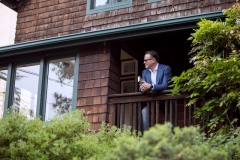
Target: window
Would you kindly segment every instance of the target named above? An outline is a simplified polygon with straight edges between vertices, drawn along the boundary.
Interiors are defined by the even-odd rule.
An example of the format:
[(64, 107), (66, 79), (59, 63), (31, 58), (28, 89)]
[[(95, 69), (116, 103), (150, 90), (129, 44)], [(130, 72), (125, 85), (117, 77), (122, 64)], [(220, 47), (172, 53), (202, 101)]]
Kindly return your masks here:
[(87, 14), (91, 14), (101, 12), (112, 10), (123, 8), (124, 8), (132, 6), (132, 0), (87, 0)]
[(8, 68), (0, 68), (0, 117), (2, 117), (6, 111), (10, 106), (14, 106), (16, 110), (25, 115), (28, 119), (32, 119), (40, 116), (44, 120), (49, 120), (53, 118), (56, 114), (63, 114), (68, 112), (73, 109), (76, 109), (77, 94), (78, 76), (79, 58), (79, 54), (72, 54), (72, 57), (54, 57), (42, 58), (35, 63), (22, 63), (10, 63)]
[(71, 58), (67, 58), (63, 59), (53, 60), (49, 62), (48, 80), (47, 84), (48, 84), (47, 90), (46, 111), (45, 116), (45, 120), (48, 120), (58, 113), (63, 114), (70, 111), (72, 104), (73, 87), (74, 75), (74, 69), (75, 59), (76, 58), (72, 57)]
[(3, 116), (4, 108), (5, 96), (6, 90), (7, 76), (8, 70), (7, 72), (7, 67), (3, 68), (0, 68), (0, 118), (4, 117)]
[(36, 115), (36, 107), (38, 95), (37, 96), (38, 89), (39, 71), (40, 67), (39, 63), (37, 64), (28, 64), (20, 65), (16, 67), (16, 74), (14, 92), (14, 96), (13, 105), (21, 114), (25, 115), (29, 119), (33, 119)]

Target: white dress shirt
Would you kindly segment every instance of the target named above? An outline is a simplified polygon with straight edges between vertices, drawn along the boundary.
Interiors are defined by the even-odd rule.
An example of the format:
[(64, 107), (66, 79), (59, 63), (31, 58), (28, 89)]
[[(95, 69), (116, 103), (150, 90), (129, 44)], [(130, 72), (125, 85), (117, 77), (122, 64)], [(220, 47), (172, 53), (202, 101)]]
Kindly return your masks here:
[(151, 73), (151, 79), (153, 87), (151, 90), (155, 89), (154, 88), (155, 83), (156, 85), (156, 80), (158, 67), (158, 63), (153, 71), (150, 69), (149, 69)]

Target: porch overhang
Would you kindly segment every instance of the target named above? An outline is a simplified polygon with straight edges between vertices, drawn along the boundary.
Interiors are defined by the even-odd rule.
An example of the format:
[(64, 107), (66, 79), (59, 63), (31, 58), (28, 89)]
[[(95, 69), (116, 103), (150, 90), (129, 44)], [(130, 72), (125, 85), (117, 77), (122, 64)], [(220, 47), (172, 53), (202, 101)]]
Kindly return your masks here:
[(17, 11), (19, 6), (25, 1), (23, 0), (0, 0), (0, 4), (1, 3), (5, 5), (15, 11)]
[(0, 47), (0, 58), (5, 58), (14, 56), (19, 55), (39, 52), (52, 50), (57, 49), (80, 46), (84, 44), (88, 44), (113, 40), (123, 40), (123, 39), (136, 37), (161, 33), (189, 29), (197, 27), (197, 23), (200, 19), (204, 18), (209, 19), (223, 18), (224, 16), (221, 11), (216, 11), (218, 12), (213, 12), (188, 16), (162, 20), (160, 21), (156, 21), (126, 26), (108, 29), (88, 32), (83, 33), (79, 33), (62, 36), (49, 38), (38, 40), (20, 43), (12, 45)]

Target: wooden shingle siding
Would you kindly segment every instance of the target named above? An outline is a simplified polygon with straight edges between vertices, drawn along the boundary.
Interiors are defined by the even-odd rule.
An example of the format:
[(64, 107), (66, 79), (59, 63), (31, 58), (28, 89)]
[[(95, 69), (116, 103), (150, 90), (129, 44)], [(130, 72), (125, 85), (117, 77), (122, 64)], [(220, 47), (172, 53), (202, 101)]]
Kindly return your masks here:
[(116, 58), (121, 54), (116, 51), (117, 47), (112, 49), (111, 48), (116, 46), (109, 43), (99, 43), (97, 44), (93, 44), (82, 46), (80, 49), (80, 60), (78, 84), (78, 92), (77, 105), (77, 109), (81, 109), (85, 111), (85, 113), (90, 112), (88, 115), (88, 119), (92, 124), (90, 129), (98, 130), (102, 121), (108, 122), (108, 94), (114, 94), (118, 93), (119, 85), (119, 68), (118, 63), (119, 59)]
[(27, 41), (70, 34), (84, 32), (93, 31), (129, 25), (173, 18), (182, 16), (186, 16), (222, 10), (227, 8), (234, 4), (237, 0), (165, 0), (148, 4), (147, 0), (133, 0), (133, 6), (131, 7), (115, 10), (86, 15), (86, 0), (27, 0), (25, 4), (19, 8), (19, 11), (16, 30), (16, 37), (15, 42), (17, 43)]

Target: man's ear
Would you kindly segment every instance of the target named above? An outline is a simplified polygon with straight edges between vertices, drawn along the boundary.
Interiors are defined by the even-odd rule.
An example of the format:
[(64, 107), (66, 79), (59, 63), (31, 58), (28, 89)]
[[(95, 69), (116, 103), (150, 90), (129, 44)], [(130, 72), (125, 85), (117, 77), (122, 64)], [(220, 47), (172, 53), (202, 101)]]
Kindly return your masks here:
[(153, 58), (154, 62), (155, 64), (156, 62), (156, 58)]

